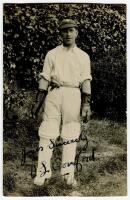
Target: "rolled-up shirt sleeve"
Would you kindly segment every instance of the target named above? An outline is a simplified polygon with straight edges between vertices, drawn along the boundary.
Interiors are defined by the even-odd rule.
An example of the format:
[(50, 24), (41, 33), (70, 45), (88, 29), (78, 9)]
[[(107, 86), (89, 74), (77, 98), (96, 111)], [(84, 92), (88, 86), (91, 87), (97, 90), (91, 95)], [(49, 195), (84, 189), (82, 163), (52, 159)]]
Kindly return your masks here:
[(91, 71), (91, 66), (90, 59), (88, 55), (89, 54), (86, 54), (83, 59), (82, 61), (81, 76), (81, 83), (82, 83), (86, 80), (90, 80), (91, 81), (92, 80)]
[(46, 79), (48, 81), (52, 80), (51, 79), (52, 64), (51, 57), (49, 53), (50, 52), (48, 52), (45, 58), (42, 72), (39, 74), (40, 79), (42, 77)]

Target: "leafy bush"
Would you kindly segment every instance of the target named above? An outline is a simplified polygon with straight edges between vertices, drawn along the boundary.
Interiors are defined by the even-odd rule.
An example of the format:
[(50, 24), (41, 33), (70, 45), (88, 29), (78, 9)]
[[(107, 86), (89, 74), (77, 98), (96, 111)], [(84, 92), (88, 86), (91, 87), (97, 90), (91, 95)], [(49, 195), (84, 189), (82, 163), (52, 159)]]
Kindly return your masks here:
[(11, 109), (14, 110), (14, 107), (24, 106), (25, 97), (23, 94), (22, 88), (31, 91), (37, 88), (38, 84), (38, 74), (42, 69), (45, 56), (48, 51), (61, 43), (58, 28), (59, 22), (64, 18), (71, 18), (77, 20), (79, 27), (79, 34), (77, 42), (78, 46), (90, 55), (92, 64), (92, 70), (93, 80), (92, 84), (93, 96), (92, 95), (93, 102), (92, 109), (102, 115), (109, 117), (117, 115), (121, 116), (125, 116), (126, 104), (126, 46), (126, 5), (120, 4), (116, 5), (106, 4), (50, 4), (4, 4), (4, 16), (3, 14), (4, 28), (3, 34), (4, 40), (4, 97), (5, 107), (4, 111)]
[(14, 191), (15, 187), (15, 177), (14, 173), (11, 172), (13, 171), (7, 171), (9, 172), (5, 172), (3, 178), (4, 193), (5, 196), (7, 192), (11, 192)]

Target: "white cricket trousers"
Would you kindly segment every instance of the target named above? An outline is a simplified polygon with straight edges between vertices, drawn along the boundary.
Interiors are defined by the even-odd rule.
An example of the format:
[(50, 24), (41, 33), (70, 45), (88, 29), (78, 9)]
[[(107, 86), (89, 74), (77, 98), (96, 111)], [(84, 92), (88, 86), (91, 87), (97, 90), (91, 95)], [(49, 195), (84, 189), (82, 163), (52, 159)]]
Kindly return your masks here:
[(79, 137), (80, 131), (80, 114), (81, 98), (81, 94), (79, 88), (78, 88), (59, 87), (61, 88), (56, 88), (51, 91), (49, 91), (47, 96), (45, 100), (45, 103), (43, 116), (43, 120), (39, 128), (39, 136), (41, 137), (55, 139), (56, 139), (60, 134), (62, 138), (67, 139), (75, 139)]
[[(61, 88), (56, 88), (49, 92), (46, 98), (45, 103), (43, 118), (43, 120), (40, 126), (39, 131), (40, 140), (39, 145), (43, 146), (43, 151), (39, 152), (38, 159), (37, 175), (34, 182), (35, 184), (40, 185), (44, 184), (45, 178), (50, 178), (51, 174), (50, 160), (52, 155), (52, 149), (49, 148), (50, 140), (50, 139), (54, 139), (54, 140), (60, 135), (63, 139), (65, 141), (73, 139), (79, 138), (80, 132), (80, 116), (81, 96), (80, 91), (78, 88), (74, 88), (60, 87)], [(63, 145), (62, 163), (61, 168), (61, 175), (66, 179), (68, 184), (73, 184), (74, 180), (74, 165), (69, 165), (69, 163), (75, 163), (76, 143), (71, 144)], [(42, 165), (43, 162), (49, 172), (48, 172), (43, 176), (41, 176), (42, 170), (44, 171), (44, 169)], [(63, 176), (67, 173), (69, 175), (65, 176)]]

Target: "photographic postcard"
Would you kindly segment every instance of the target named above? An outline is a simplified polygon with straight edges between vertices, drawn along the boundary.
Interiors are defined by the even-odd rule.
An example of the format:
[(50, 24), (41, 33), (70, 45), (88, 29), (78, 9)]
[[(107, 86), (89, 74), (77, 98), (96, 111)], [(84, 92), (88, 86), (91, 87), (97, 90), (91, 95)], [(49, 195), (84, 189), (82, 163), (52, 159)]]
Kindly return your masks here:
[(96, 198), (115, 197), (128, 198), (127, 171), (127, 101), (126, 97), (127, 60), (126, 38), (127, 26), (127, 3), (123, 2), (89, 2), (85, 1), (79, 2), (75, 2), (71, 1), (63, 2), (12, 1), (2, 1), (3, 17), (3, 50), (3, 153), (3, 196), (8, 197), (60, 197), (77, 197)]

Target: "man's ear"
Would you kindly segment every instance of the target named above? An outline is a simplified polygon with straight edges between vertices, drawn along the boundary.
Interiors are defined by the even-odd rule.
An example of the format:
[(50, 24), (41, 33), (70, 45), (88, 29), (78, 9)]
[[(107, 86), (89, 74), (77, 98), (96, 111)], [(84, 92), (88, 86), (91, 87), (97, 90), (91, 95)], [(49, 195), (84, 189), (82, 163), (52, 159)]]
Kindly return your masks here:
[(78, 35), (78, 30), (76, 28), (76, 39)]

